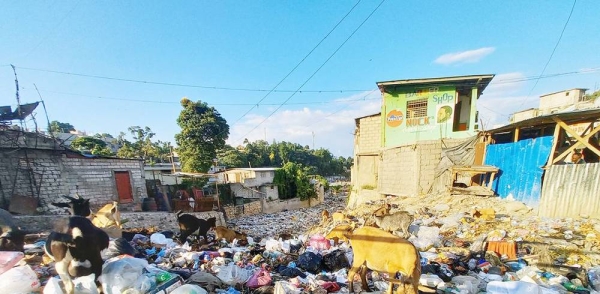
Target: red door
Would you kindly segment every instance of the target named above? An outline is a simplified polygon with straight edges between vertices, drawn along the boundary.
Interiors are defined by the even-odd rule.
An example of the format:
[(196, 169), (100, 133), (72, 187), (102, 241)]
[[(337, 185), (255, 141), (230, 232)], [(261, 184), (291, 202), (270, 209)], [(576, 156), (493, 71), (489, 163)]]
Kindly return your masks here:
[(117, 190), (118, 195), (120, 203), (128, 203), (133, 202), (133, 197), (131, 185), (129, 172), (125, 171), (115, 171), (115, 178)]

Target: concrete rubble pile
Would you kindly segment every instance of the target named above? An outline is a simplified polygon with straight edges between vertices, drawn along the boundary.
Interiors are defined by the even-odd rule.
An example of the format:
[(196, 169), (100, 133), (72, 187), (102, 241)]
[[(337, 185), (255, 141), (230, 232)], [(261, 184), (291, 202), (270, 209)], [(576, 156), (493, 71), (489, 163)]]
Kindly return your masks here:
[[(409, 198), (390, 197), (345, 210), (346, 197), (327, 197), (324, 204), (311, 208), (265, 215), (258, 215), (230, 220), (227, 226), (248, 234), (248, 240), (216, 240), (209, 234), (208, 242), (179, 243), (174, 232), (143, 229), (123, 233), (123, 238), (111, 239), (109, 248), (103, 252), (104, 265), (101, 280), (104, 293), (140, 294), (145, 293), (224, 293), (228, 294), (247, 293), (348, 293), (348, 270), (353, 259), (352, 247), (346, 242), (338, 243), (325, 238), (336, 226), (347, 224), (358, 227), (371, 223), (373, 212), (387, 205), (392, 209), (388, 212), (407, 211), (414, 217), (408, 238), (420, 252), (421, 273), (419, 290), (425, 293), (600, 293), (600, 219), (547, 219), (536, 217), (528, 207), (516, 201), (453, 195), (430, 195)], [(62, 293), (62, 284), (51, 263), (44, 255), (44, 236), (30, 236), (25, 247), (25, 254), (17, 252), (0, 252), (0, 288), (5, 293)], [(368, 271), (368, 287), (383, 293), (388, 287), (385, 274)], [(97, 293), (93, 276), (75, 279), (76, 293)], [(323, 219), (322, 210), (343, 212), (346, 217), (340, 220)], [(360, 290), (360, 280), (357, 276), (353, 284), (356, 291)]]

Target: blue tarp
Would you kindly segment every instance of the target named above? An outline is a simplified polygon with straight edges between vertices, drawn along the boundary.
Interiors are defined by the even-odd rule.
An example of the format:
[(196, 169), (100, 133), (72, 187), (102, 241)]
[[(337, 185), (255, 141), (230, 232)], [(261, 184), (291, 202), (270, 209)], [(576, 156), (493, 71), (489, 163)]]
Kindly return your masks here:
[(502, 198), (506, 198), (510, 196), (516, 200), (521, 201), (532, 207), (538, 207), (541, 196), (541, 180), (543, 173), (542, 167), (547, 163), (551, 149), (553, 140), (553, 136), (547, 136), (510, 143), (489, 145), (486, 152), (485, 164), (498, 167), (500, 171), (493, 184), (494, 191)]

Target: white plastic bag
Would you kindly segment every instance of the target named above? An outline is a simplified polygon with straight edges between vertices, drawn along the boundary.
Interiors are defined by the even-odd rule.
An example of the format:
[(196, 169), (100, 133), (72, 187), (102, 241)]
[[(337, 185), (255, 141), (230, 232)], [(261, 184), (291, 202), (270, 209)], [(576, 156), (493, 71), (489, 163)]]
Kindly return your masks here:
[(0, 288), (2, 293), (21, 294), (25, 294), (37, 291), (41, 285), (39, 280), (36, 274), (28, 264), (23, 266), (15, 267), (7, 271), (0, 276)]
[(284, 281), (279, 281), (275, 283), (274, 290), (274, 294), (297, 294), (301, 293), (301, 290), (295, 287), (295, 286), (288, 282)]
[(233, 285), (246, 283), (251, 276), (253, 272), (239, 267), (231, 262), (229, 265), (219, 267), (219, 271), (217, 277), (225, 283), (229, 285)]
[(208, 292), (204, 289), (199, 286), (191, 284), (185, 284), (180, 287), (176, 288), (175, 290), (170, 293), (172, 294), (208, 294)]
[(23, 259), (24, 255), (22, 252), (14, 251), (0, 251), (0, 274), (1, 274), (9, 270), (15, 265), (22, 259)]
[(109, 261), (103, 265), (102, 274), (99, 279), (102, 285), (103, 291), (107, 294), (120, 294), (125, 290), (133, 287), (140, 276), (142, 275), (144, 268), (148, 266), (148, 262), (146, 260), (130, 257), (126, 257), (112, 261)]

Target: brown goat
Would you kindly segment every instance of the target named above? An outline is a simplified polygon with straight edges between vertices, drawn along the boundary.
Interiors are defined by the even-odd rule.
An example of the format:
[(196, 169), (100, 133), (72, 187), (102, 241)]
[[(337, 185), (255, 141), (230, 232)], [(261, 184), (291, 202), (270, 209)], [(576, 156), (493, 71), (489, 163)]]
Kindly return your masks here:
[(217, 226), (215, 229), (216, 240), (226, 239), (225, 240), (230, 243), (235, 239), (242, 240), (247, 240), (247, 234), (235, 231), (227, 228), (223, 226)]
[[(348, 274), (349, 288), (349, 292), (353, 294), (353, 282), (355, 274), (360, 271), (360, 275), (362, 284), (362, 289), (368, 291), (366, 276), (366, 268), (376, 271), (388, 274), (389, 287), (386, 294), (391, 294), (394, 282), (401, 282), (405, 293), (406, 293), (406, 279), (409, 277), (414, 293), (418, 293), (419, 280), (421, 273), (421, 269), (419, 252), (413, 244), (402, 238), (377, 228), (369, 227), (363, 227), (345, 235), (350, 241), (354, 255), (352, 266)], [(399, 271), (402, 275), (402, 281), (395, 280), (395, 276)], [(361, 270), (362, 266), (366, 267)]]

